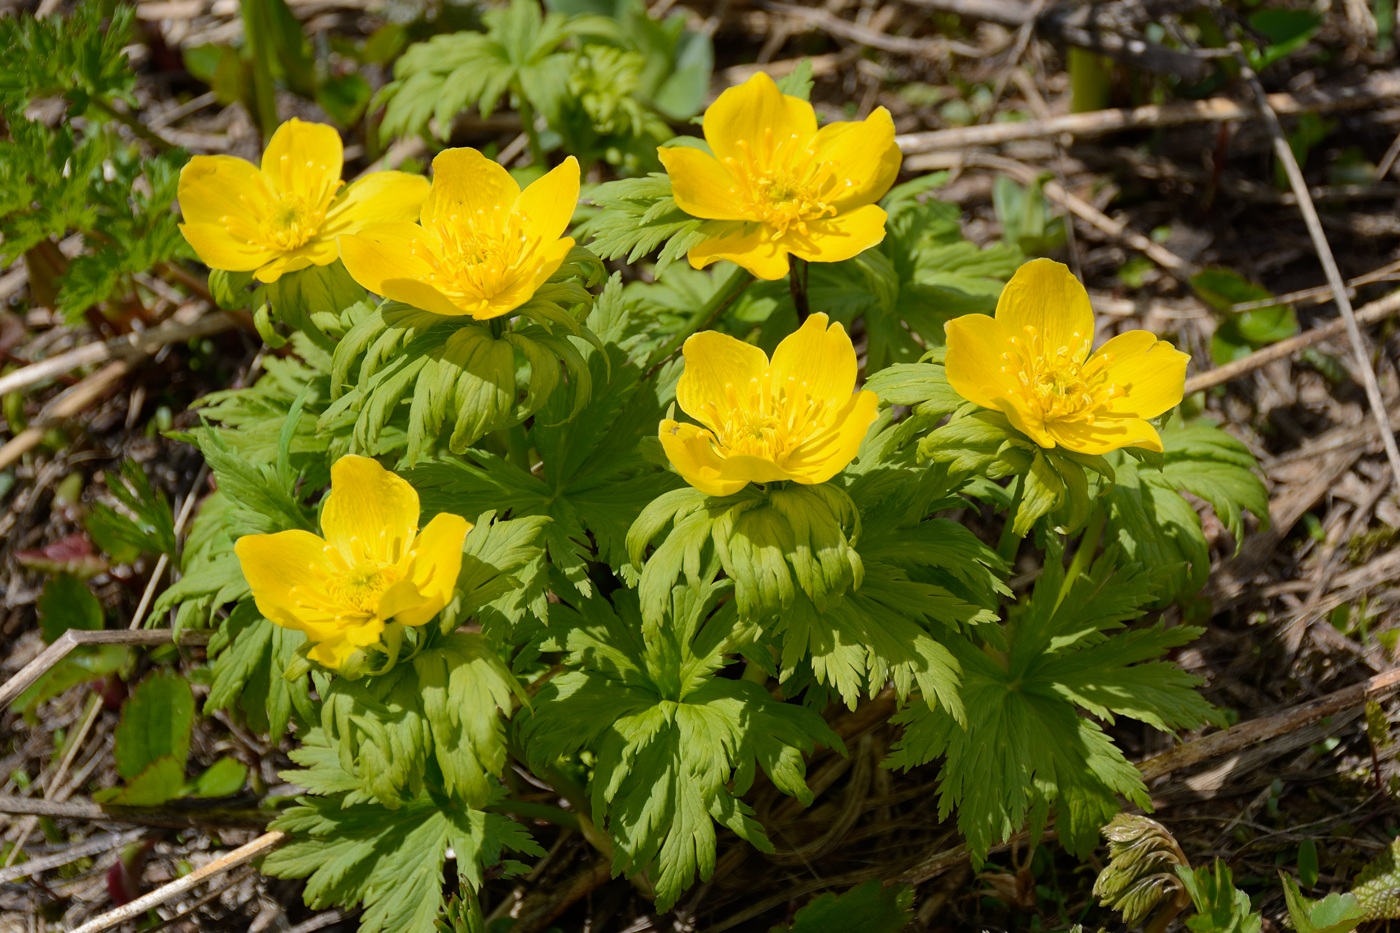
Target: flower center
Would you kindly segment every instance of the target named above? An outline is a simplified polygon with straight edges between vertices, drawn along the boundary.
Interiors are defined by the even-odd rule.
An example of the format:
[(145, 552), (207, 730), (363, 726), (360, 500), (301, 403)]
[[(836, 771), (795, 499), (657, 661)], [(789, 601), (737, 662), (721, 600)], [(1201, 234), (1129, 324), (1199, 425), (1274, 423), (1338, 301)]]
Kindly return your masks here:
[(705, 403), (703, 410), (706, 422), (716, 427), (716, 437), (723, 456), (753, 456), (778, 464), (798, 447), (829, 426), (833, 412), (830, 401), (811, 397), (808, 382), (791, 375), (776, 385), (768, 372), (745, 383), (727, 383), (725, 387), (725, 409), (714, 402)]
[(326, 212), (327, 203), (313, 203), (307, 199), (296, 195), (284, 195), (277, 199), (270, 214), (264, 219), (261, 232), (266, 245), (278, 251), (287, 252), (294, 250), (308, 242), (319, 230)]
[(1023, 396), (1046, 422), (1065, 420), (1090, 421), (1120, 391), (1108, 378), (1108, 357), (1102, 353), (1089, 356), (1092, 338), (1075, 332), (1070, 335), (1071, 345), (1049, 348), (1035, 326), (1025, 325), (1022, 334), (1011, 336), (1009, 349), (1002, 354), (1003, 371), (1013, 374), (1023, 390)]
[(772, 228), (771, 239), (778, 239), (792, 232), (800, 236), (808, 235), (808, 223), (837, 214), (837, 208), (831, 203), (841, 186), (849, 187), (852, 183), (849, 179), (838, 179), (830, 162), (817, 160), (811, 149), (796, 134), (785, 138), (775, 138), (770, 128), (756, 145), (747, 140), (738, 141), (739, 153), (725, 158), (723, 162), (736, 184), (730, 189), (750, 217)]
[(399, 573), (393, 565), (380, 567), (352, 566), (342, 574), (330, 580), (329, 597), (338, 604), (349, 607), (352, 611), (370, 616), (376, 616), (381, 595), (399, 579)]
[(440, 246), (431, 285), (459, 304), (485, 303), (505, 290), (519, 277), (521, 267), (530, 250), (528, 238), (508, 206), (497, 205), (489, 210), (478, 209), (476, 217), (464, 222), (457, 213), (425, 225), (438, 239)]

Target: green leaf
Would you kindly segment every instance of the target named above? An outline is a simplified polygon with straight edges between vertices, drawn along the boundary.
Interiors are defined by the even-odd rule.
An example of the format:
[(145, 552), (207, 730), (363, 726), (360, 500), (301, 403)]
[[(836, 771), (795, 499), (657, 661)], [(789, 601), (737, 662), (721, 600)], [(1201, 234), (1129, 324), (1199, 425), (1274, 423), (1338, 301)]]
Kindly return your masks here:
[(444, 808), (421, 797), (392, 812), (374, 804), (345, 804), (336, 797), (306, 797), (271, 825), (292, 835), (292, 841), (267, 855), (261, 870), (277, 878), (308, 878), (304, 894), (308, 906), (318, 910), (338, 905), (348, 908), (361, 903), (365, 910), (359, 921), (362, 933), (433, 933), (435, 921), (443, 907), (444, 868), (448, 846), (454, 850), (458, 878), (473, 889), (480, 889), (485, 868), (499, 863), (503, 852), (512, 851), (538, 856), (544, 854), (522, 827), (503, 815), (455, 806)]
[(445, 789), (474, 807), (484, 807), (491, 797), (491, 777), (499, 777), (505, 765), (506, 749), (501, 712), (509, 715), (514, 694), (525, 700), (509, 670), (479, 634), (454, 633), (438, 646), (419, 653), (412, 661), (434, 747), (435, 758), (442, 772)]
[(120, 474), (110, 473), (106, 475), (106, 486), (124, 510), (120, 511), (103, 502), (94, 503), (87, 517), (86, 526), (95, 543), (118, 563), (128, 563), (141, 554), (164, 554), (174, 558), (178, 548), (174, 527), (174, 517), (168, 501), (163, 492), (153, 489), (144, 469), (133, 460), (123, 462)]
[(895, 884), (885, 887), (877, 880), (871, 880), (841, 894), (825, 893), (814, 899), (797, 912), (791, 925), (773, 927), (770, 933), (828, 933), (839, 930), (843, 933), (899, 933), (912, 919), (913, 887), (907, 884)]
[(37, 601), (37, 608), (44, 643), (51, 644), (67, 630), (99, 630), (103, 628), (104, 616), (101, 603), (85, 584), (72, 575), (64, 573), (54, 577), (47, 582)]
[(157, 806), (180, 796), (185, 783), (185, 764), (183, 759), (172, 756), (163, 756), (150, 761), (137, 773), (127, 776), (125, 786), (120, 788), (106, 788), (93, 793), (94, 801), (103, 804), (131, 806)]
[(300, 722), (314, 721), (309, 680), (304, 676), (288, 680), (284, 673), (298, 656), (299, 649), (305, 644), (305, 634), (277, 626), (261, 617), (249, 599), (235, 607), (211, 642), (209, 650), (214, 659), (212, 666), (213, 680), (204, 708), (206, 713), (237, 707), (255, 733), (281, 735), (295, 713)]
[(805, 101), (809, 101), (813, 85), (813, 71), (811, 61), (803, 57), (794, 69), (775, 82), (782, 93), (786, 95), (793, 96)]
[(1217, 858), (1212, 866), (1192, 870), (1187, 866), (1176, 866), (1175, 870), (1198, 913), (1186, 920), (1186, 928), (1194, 933), (1261, 933), (1262, 917), (1252, 909), (1249, 897), (1233, 885), (1231, 872), (1222, 859)]
[(576, 227), (576, 235), (604, 260), (622, 259), (630, 264), (659, 249), (656, 271), (659, 275), (672, 263), (685, 256), (692, 247), (706, 239), (705, 222), (684, 213), (675, 205), (669, 177), (663, 173), (653, 173), (645, 177), (619, 180), (599, 185), (585, 199), (599, 210)]
[(1145, 923), (1160, 911), (1175, 914), (1185, 905), (1180, 896), (1184, 889), (1174, 870), (1187, 862), (1175, 838), (1159, 823), (1147, 817), (1135, 814), (1118, 814), (1102, 830), (1109, 844), (1110, 861), (1101, 871), (1092, 890), (1103, 905), (1120, 913), (1131, 928)]
[(1292, 877), (1280, 871), (1288, 912), (1296, 933), (1352, 933), (1362, 921), (1367, 919), (1367, 914), (1354, 894), (1333, 893), (1319, 901), (1311, 901), (1302, 895), (1297, 884)]
[(1297, 334), (1300, 328), (1291, 306), (1276, 304), (1241, 312), (1232, 311), (1235, 305), (1268, 299), (1273, 296), (1265, 289), (1227, 268), (1212, 267), (1195, 274), (1191, 279), (1192, 287), (1204, 302), (1224, 316), (1212, 339), (1212, 355), (1217, 365), (1222, 365), (1259, 348)]
[(962, 668), (961, 708), (966, 710), (966, 726), (959, 725), (948, 710), (915, 703), (894, 718), (907, 727), (887, 765), (906, 769), (943, 756), (938, 805), (942, 818), (957, 810), (958, 823), (976, 860), (1028, 822), (1036, 836), (1055, 808), (1060, 841), (1072, 852), (1088, 852), (1095, 844), (1099, 827), (1118, 811), (1120, 795), (1143, 807), (1149, 801), (1140, 775), (1097, 724), (1079, 714), (1079, 708), (1111, 723), (1120, 714), (1164, 730), (1189, 728), (1213, 718), (1212, 709), (1193, 689), (1198, 680), (1160, 657), (1195, 638), (1201, 630), (1183, 626), (1117, 631), (1155, 597), (1152, 578), (1135, 568), (1117, 569), (1113, 552), (1097, 560), (1089, 572), (1066, 583), (1056, 555), (1051, 556), (1030, 598), (1021, 602), (1007, 624), (1005, 652), (985, 652), (960, 639), (947, 643)]
[(733, 628), (733, 612), (715, 608), (717, 592), (704, 588), (698, 597), (686, 587), (677, 587), (667, 619), (654, 638), (645, 638), (634, 593), (619, 589), (611, 606), (596, 597), (551, 614), (551, 625), (568, 625), (570, 670), (550, 680), (540, 691), (520, 730), (527, 758), (537, 770), (586, 749), (596, 758), (591, 797), (595, 820), (615, 841), (614, 871), (636, 873), (654, 864), (658, 910), (668, 910), (696, 877), (709, 878), (715, 866), (716, 821), (763, 850), (771, 846), (739, 795), (748, 790), (760, 766), (780, 791), (808, 801), (803, 757), (818, 742), (841, 749), (840, 741), (811, 710), (778, 702), (757, 684), (714, 676)]
[(161, 758), (173, 759), (181, 770), (179, 783), (183, 783), (183, 766), (188, 755), (195, 711), (193, 694), (188, 682), (175, 672), (155, 672), (139, 684), (124, 704), (121, 719), (115, 731), (115, 758), (118, 776), (130, 782)]
[(1207, 501), (1235, 539), (1237, 554), (1244, 537), (1242, 510), (1249, 510), (1266, 528), (1269, 517), (1269, 502), (1267, 490), (1258, 475), (1258, 464), (1247, 447), (1220, 428), (1202, 420), (1185, 426), (1174, 426), (1162, 432), (1165, 462), (1160, 474), (1144, 473), (1148, 480), (1175, 490), (1184, 490)]
[(233, 758), (221, 758), (197, 777), (189, 791), (189, 795), (198, 798), (215, 798), (231, 796), (240, 792), (246, 783), (248, 775), (248, 767)]
[(118, 645), (80, 646), (49, 670), (12, 702), (12, 708), (30, 719), (38, 704), (60, 695), (75, 686), (99, 680), (128, 669), (132, 661), (131, 649)]
[(1367, 919), (1389, 919), (1400, 918), (1400, 839), (1394, 839), (1385, 850), (1365, 867), (1356, 877), (1352, 891)]

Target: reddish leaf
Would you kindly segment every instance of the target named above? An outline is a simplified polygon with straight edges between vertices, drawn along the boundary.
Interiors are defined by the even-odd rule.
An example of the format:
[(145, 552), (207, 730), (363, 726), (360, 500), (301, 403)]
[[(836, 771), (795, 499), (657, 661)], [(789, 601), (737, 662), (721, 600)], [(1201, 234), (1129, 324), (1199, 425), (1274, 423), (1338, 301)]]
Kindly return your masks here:
[(67, 536), (37, 549), (21, 551), (15, 554), (16, 559), (23, 567), (43, 573), (69, 573), (81, 579), (88, 579), (108, 569), (108, 561), (102, 556), (95, 553), (91, 542), (85, 533), (79, 532)]

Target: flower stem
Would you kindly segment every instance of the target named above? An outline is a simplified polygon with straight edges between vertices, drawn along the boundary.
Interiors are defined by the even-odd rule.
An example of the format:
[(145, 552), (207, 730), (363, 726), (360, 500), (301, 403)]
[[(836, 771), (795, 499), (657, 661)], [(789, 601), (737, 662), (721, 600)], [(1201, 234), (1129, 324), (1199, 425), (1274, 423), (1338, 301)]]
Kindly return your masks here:
[(1009, 565), (1013, 564), (1023, 536), (1015, 532), (1015, 519), (1020, 506), (1024, 491), (1025, 481), (1024, 475), (1018, 475), (1014, 484), (1012, 500), (997, 546), (997, 552)]
[(242, 17), (244, 22), (245, 42), (251, 66), (255, 115), (265, 145), (279, 126), (276, 99), (276, 88), (272, 70), (273, 43), (272, 34), (273, 26), (270, 11), (265, 0), (242, 0)]
[(789, 282), (791, 296), (795, 307), (799, 325), (805, 322), (810, 314), (808, 295), (808, 275), (809, 265), (807, 261), (796, 256), (792, 256), (790, 261)]
[(1095, 513), (1081, 538), (1080, 542), (1064, 578), (1057, 599), (1057, 604), (1062, 603), (1077, 578), (1087, 572), (1098, 549), (1106, 523), (1106, 513), (1100, 508)]
[(725, 279), (721, 281), (712, 295), (666, 343), (652, 355), (648, 375), (654, 370), (673, 356), (690, 336), (713, 325), (728, 307), (753, 281), (753, 277), (741, 267), (735, 265)]

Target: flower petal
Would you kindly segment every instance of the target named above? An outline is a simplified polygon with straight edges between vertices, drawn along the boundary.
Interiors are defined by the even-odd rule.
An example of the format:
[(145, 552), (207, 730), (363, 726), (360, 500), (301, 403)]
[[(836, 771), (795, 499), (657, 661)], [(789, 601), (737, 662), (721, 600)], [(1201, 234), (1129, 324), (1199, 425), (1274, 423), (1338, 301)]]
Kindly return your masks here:
[(789, 267), (788, 251), (773, 239), (773, 230), (765, 225), (756, 223), (716, 222), (701, 229), (713, 235), (691, 248), (687, 254), (692, 268), (701, 269), (719, 260), (729, 260), (744, 268), (756, 277), (767, 280), (775, 280), (787, 276)]
[[(411, 583), (417, 596), (415, 603), (395, 607), (390, 600), (390, 592), (386, 591), (380, 605), (380, 615), (408, 626), (418, 626), (428, 622), (443, 609), (453, 596), (463, 560), (463, 543), (472, 526), (464, 517), (448, 513), (441, 513), (432, 519), (413, 543), (412, 554), (404, 582)], [(395, 609), (391, 614), (386, 609)]]
[(683, 346), (684, 370), (676, 385), (676, 399), (683, 411), (712, 430), (718, 430), (731, 409), (728, 390), (729, 385), (746, 386), (752, 380), (760, 380), (768, 368), (768, 358), (760, 348), (717, 331), (703, 331), (688, 337)]
[(881, 242), (885, 237), (887, 215), (883, 209), (872, 203), (836, 216), (808, 222), (806, 235), (789, 233), (781, 242), (793, 254), (812, 262), (838, 262), (848, 259)]
[(1039, 339), (1040, 353), (1046, 356), (1054, 355), (1060, 348), (1068, 348), (1074, 363), (1087, 359), (1094, 335), (1094, 316), (1086, 290), (1065, 265), (1048, 259), (1036, 259), (1019, 267), (1001, 294), (994, 316), (1005, 328), (1008, 335), (1019, 339)]
[(744, 158), (742, 142), (754, 153), (770, 154), (775, 146), (803, 146), (817, 133), (817, 120), (811, 104), (796, 97), (782, 94), (771, 77), (759, 71), (741, 85), (724, 90), (705, 112), (703, 118), (704, 135), (716, 157), (723, 163), (730, 158)]
[(212, 269), (239, 272), (253, 271), (273, 260), (277, 254), (263, 246), (232, 236), (223, 225), (204, 223), (188, 223), (179, 225), (181, 232), (204, 264)]
[(676, 204), (684, 212), (694, 217), (719, 220), (740, 220), (751, 219), (738, 201), (735, 180), (719, 161), (708, 153), (687, 146), (659, 147), (658, 154), (670, 179)]
[(379, 642), (385, 626), (381, 619), (372, 616), (365, 618), (346, 619), (335, 633), (321, 639), (308, 635), (316, 643), (308, 652), (308, 658), (328, 668), (338, 670), (360, 649)]
[(558, 241), (568, 227), (578, 204), (580, 187), (580, 174), (577, 160), (571, 155), (559, 165), (526, 187), (514, 202), (512, 211), (519, 217), (522, 231), (529, 242), (537, 244), (550, 244)]
[(1046, 430), (1056, 443), (1070, 450), (1091, 455), (1102, 454), (1125, 447), (1137, 447), (1161, 453), (1163, 449), (1159, 434), (1150, 422), (1139, 418), (1105, 418), (1099, 417), (1090, 422), (1072, 421), (1047, 421)]
[(178, 202), (185, 220), (192, 225), (216, 225), (227, 230), (238, 240), (251, 241), (258, 237), (263, 218), (271, 212), (273, 196), (263, 176), (255, 166), (245, 160), (225, 155), (195, 155), (181, 170), (177, 191)]
[(278, 254), (269, 262), (256, 271), (255, 278), (262, 283), (271, 283), (276, 281), (283, 275), (311, 267), (329, 265), (338, 259), (339, 251), (335, 240), (318, 236), (292, 251)]
[(1039, 410), (1030, 405), (1016, 373), (1010, 372), (1006, 356), (1010, 337), (1000, 319), (974, 313), (951, 319), (945, 325), (946, 354), (945, 371), (949, 384), (961, 397), (984, 408), (1001, 411), (1015, 427), (1043, 447), (1054, 447), (1054, 441), (1046, 432)]
[(244, 535), (235, 542), (235, 551), (259, 612), (274, 624), (307, 632), (310, 624), (330, 622), (339, 610), (325, 595), (334, 567), (323, 539), (305, 530), (290, 530), (272, 534)]
[(711, 433), (697, 426), (668, 419), (660, 423), (659, 436), (667, 457), (685, 481), (705, 494), (713, 496), (727, 496), (739, 491), (750, 481), (745, 478), (736, 478), (726, 474), (726, 460), (718, 455), (714, 448), (715, 439)]
[(814, 159), (829, 163), (834, 176), (835, 193), (829, 202), (842, 212), (878, 201), (892, 186), (898, 175), (902, 160), (901, 152), (895, 142), (895, 128), (889, 112), (880, 106), (863, 121), (831, 123), (817, 131), (812, 143)]
[(322, 509), (321, 524), (327, 543), (336, 548), (348, 565), (399, 563), (406, 556), (417, 532), (420, 507), (418, 495), (409, 483), (366, 456), (345, 455), (331, 466), (331, 490)]
[(519, 186), (504, 167), (471, 148), (455, 148), (442, 151), (434, 158), (432, 186), (422, 208), (422, 221), (425, 226), (429, 224), (485, 226), (488, 230), (503, 231), (506, 218), (521, 193)]
[(828, 324), (828, 317), (821, 312), (810, 315), (798, 330), (784, 338), (775, 349), (769, 369), (774, 390), (789, 384), (801, 385), (811, 398), (824, 401), (835, 407), (845, 404), (850, 398), (855, 387), (858, 365), (854, 347), (841, 322)]
[(454, 316), (468, 315), (469, 310), (456, 304), (430, 284), (436, 270), (428, 258), (434, 255), (422, 228), (414, 224), (399, 222), (371, 227), (356, 235), (343, 235), (338, 239), (341, 257), (352, 278), (368, 291), (439, 315)]
[(487, 320), (513, 312), (530, 300), (538, 289), (556, 272), (575, 245), (575, 240), (570, 237), (565, 237), (537, 250), (525, 260), (521, 273), (494, 295), (485, 299), (482, 305), (470, 312), (475, 320)]
[(339, 133), (329, 125), (305, 122), (293, 117), (279, 126), (268, 143), (262, 157), (262, 173), (274, 195), (300, 197), (317, 206), (327, 204), (342, 183), (343, 145)]
[(370, 174), (350, 184), (331, 206), (321, 229), (322, 235), (331, 237), (346, 233), (355, 233), (373, 224), (388, 222), (413, 222), (417, 220), (431, 185), (423, 176), (397, 171), (382, 171)]
[(1107, 371), (1107, 378), (1115, 387), (1115, 394), (1108, 404), (1109, 410), (1117, 414), (1148, 418), (1155, 418), (1179, 404), (1183, 398), (1186, 369), (1190, 356), (1145, 330), (1134, 330), (1115, 336), (1091, 356), (1090, 366), (1100, 360)]
[(849, 400), (834, 416), (832, 428), (798, 447), (781, 465), (798, 483), (813, 484), (825, 482), (840, 472), (854, 460), (861, 445), (878, 415), (878, 396), (873, 392), (863, 390), (852, 395)]

